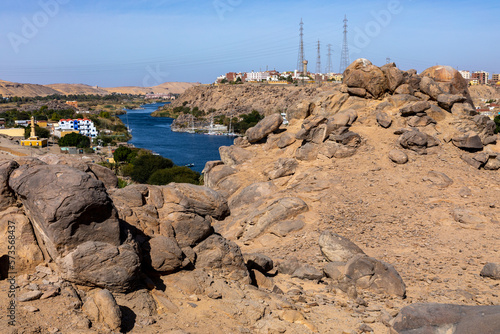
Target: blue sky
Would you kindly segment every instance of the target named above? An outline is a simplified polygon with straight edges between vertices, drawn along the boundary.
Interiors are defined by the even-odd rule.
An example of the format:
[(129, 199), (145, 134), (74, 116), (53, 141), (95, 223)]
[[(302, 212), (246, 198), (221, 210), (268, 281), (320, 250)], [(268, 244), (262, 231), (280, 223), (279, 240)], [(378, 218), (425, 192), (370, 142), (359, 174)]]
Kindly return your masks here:
[(272, 69), (282, 71), (295, 69), (297, 63), (299, 23), (303, 19), (305, 55), (313, 72), (316, 68), (317, 40), (321, 42), (322, 70), (327, 66), (327, 44), (333, 45), (332, 65), (334, 72), (339, 70), (344, 14), (348, 20), (348, 37), (351, 61), (362, 56), (381, 66), (389, 56), (402, 70), (414, 68), (420, 71), (437, 64), (450, 65), (458, 69), (485, 70), (494, 73), (500, 73), (498, 33), (500, 29), (500, 4), (499, 0), (481, 1), (376, 0), (372, 1), (280, 0), (99, 0), (25, 0), (21, 1), (3, 1), (0, 7), (0, 79), (9, 81), (44, 84), (55, 83), (80, 83), (103, 86), (149, 86), (168, 81), (213, 82), (218, 75), (231, 71), (244, 71)]

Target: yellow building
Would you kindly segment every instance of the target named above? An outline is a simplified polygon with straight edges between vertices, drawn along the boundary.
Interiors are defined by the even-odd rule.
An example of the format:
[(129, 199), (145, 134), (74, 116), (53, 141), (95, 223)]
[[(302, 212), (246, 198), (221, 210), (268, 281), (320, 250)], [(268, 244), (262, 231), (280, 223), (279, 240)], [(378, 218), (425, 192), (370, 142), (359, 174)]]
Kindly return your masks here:
[(45, 138), (38, 138), (35, 134), (35, 125), (34, 116), (32, 116), (31, 119), (31, 133), (29, 138), (21, 141), (21, 146), (29, 146), (42, 147), (46, 147), (49, 141)]
[(39, 127), (44, 127), (45, 129), (48, 125), (48, 121), (45, 120), (41, 120), (36, 122)]

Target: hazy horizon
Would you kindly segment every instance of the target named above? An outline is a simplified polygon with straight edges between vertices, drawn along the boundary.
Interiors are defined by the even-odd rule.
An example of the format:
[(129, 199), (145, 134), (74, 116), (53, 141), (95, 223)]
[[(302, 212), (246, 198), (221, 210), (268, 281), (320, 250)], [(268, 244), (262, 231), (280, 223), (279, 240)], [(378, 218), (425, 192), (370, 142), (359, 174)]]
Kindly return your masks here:
[(229, 72), (275, 69), (279, 71), (295, 70), (299, 43), (299, 21), (303, 19), (305, 57), (309, 62), (309, 69), (314, 72), (316, 68), (317, 40), (321, 42), (321, 71), (324, 72), (327, 64), (327, 43), (332, 45), (332, 70), (338, 73), (343, 37), (343, 18), (347, 14), (350, 61), (365, 57), (377, 65), (383, 65), (388, 57), (402, 70), (413, 68), (420, 72), (433, 65), (449, 65), (460, 70), (500, 72), (497, 56), (500, 46), (495, 41), (495, 32), (499, 31), (500, 4), (495, 1), (424, 1), (409, 0), (332, 2), (313, 0), (309, 1), (215, 0), (206, 2), (182, 0), (142, 0), (104, 1), (90, 0), (83, 3), (75, 0), (32, 0), (3, 4), (0, 12), (2, 51), (0, 58), (0, 79), (15, 82), (41, 84), (71, 83), (105, 87), (124, 86), (152, 86), (167, 82), (213, 82), (217, 76)]

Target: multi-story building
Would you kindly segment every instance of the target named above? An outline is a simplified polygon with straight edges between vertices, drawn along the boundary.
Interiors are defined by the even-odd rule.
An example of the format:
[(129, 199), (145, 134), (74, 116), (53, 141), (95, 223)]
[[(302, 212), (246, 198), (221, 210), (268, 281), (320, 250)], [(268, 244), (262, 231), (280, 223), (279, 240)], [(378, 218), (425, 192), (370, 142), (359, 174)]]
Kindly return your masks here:
[(470, 71), (465, 70), (462, 70), (458, 72), (462, 75), (463, 78), (469, 80), (467, 79), (471, 79), (471, 75)]
[(480, 84), (484, 84), (488, 83), (489, 77), (489, 73), (484, 71), (475, 71), (477, 72), (473, 72), (471, 76), (471, 79), (477, 79), (479, 83)]
[(268, 71), (264, 72), (257, 72), (251, 71), (253, 72), (247, 72), (246, 74), (247, 76), (246, 81), (255, 81), (259, 82), (265, 80), (263, 81), (267, 81), (270, 77), (270, 75)]
[(494, 83), (500, 82), (500, 74), (492, 74), (492, 79)]
[(82, 135), (87, 136), (93, 138), (97, 137), (98, 132), (94, 124), (91, 120), (87, 119), (61, 119), (55, 129), (57, 131), (63, 132), (66, 131), (78, 131)]

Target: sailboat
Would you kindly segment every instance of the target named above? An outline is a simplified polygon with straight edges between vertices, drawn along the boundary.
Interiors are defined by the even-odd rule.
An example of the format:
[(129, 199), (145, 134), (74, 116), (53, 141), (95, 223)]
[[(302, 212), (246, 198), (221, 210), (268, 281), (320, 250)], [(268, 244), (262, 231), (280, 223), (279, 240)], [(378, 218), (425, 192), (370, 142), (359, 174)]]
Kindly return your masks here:
[(211, 121), (209, 130), (208, 135), (214, 135), (216, 134), (213, 129), (214, 129), (213, 119), (213, 115), (211, 115)]
[(191, 119), (191, 129), (190, 129), (186, 132), (191, 133), (195, 133), (194, 126), (194, 116), (192, 116)]

